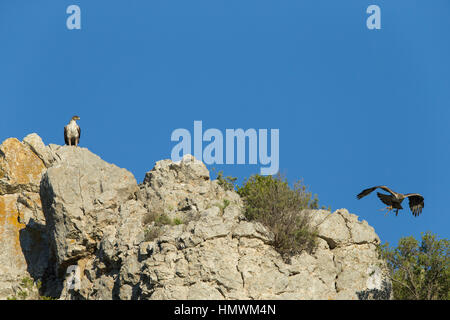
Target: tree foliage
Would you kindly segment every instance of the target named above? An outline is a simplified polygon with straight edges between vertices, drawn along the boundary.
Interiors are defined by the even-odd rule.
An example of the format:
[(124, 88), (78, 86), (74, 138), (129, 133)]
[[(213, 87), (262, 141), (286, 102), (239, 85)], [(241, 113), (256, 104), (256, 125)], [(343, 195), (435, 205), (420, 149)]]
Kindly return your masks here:
[(387, 261), (390, 270), (394, 294), (394, 299), (421, 300), (439, 300), (443, 299), (448, 300), (450, 297), (450, 272), (449, 268), (450, 260), (449, 256), (450, 242), (446, 239), (438, 239), (436, 235), (429, 232), (422, 234), (422, 238), (420, 243), (412, 236), (401, 238), (396, 248), (390, 248), (388, 243), (380, 247), (381, 256)]
[[(224, 188), (224, 190), (233, 190), (235, 189), (235, 185), (237, 178), (235, 177), (228, 176), (224, 177), (223, 175), (223, 171), (221, 169), (217, 174), (217, 180), (218, 184)], [(213, 171), (215, 172), (215, 170), (213, 167)]]
[(301, 181), (297, 181), (292, 188), (288, 184), (287, 180), (280, 175), (275, 176), (268, 176), (254, 175), (244, 182), (243, 186), (237, 188), (237, 191), (244, 200), (245, 206), (245, 215), (248, 220), (254, 220), (260, 222), (268, 228), (273, 234), (274, 239), (273, 242), (274, 247), (286, 258), (294, 254), (298, 254), (303, 250), (311, 251), (315, 246), (315, 231), (310, 225), (311, 219), (308, 212), (303, 209), (318, 209), (318, 200), (316, 195), (314, 198)]

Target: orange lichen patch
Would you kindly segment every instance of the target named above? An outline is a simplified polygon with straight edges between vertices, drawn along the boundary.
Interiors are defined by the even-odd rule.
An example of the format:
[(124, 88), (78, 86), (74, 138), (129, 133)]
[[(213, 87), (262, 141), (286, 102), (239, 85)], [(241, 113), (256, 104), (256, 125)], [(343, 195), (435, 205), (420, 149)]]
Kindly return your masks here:
[(86, 265), (89, 261), (90, 263), (90, 258), (83, 258), (79, 260), (78, 259), (77, 264), (80, 268), (80, 274), (81, 278), (83, 278), (84, 272), (86, 268)]
[(41, 201), (40, 196), (38, 193), (30, 192), (23, 192), (19, 197), (21, 204), (25, 205), (27, 208), (34, 209), (38, 208), (37, 209), (41, 210), (42, 206), (42, 202)]
[(15, 138), (9, 138), (0, 145), (0, 172), (3, 172), (3, 176), (8, 176), (8, 184), (17, 184), (21, 185), (33, 183), (34, 184), (39, 185), (40, 180), (44, 169), (46, 168), (41, 159), (28, 148), (18, 140)]
[(34, 207), (42, 208), (42, 204), (40, 196), (38, 193), (28, 193), (27, 196), (28, 194), (31, 204), (31, 206)]
[(0, 247), (2, 248), (0, 255), (5, 255), (10, 257), (9, 261), (11, 265), (13, 265), (19, 270), (25, 262), (20, 243), (20, 230), (25, 229), (25, 224), (19, 222), (19, 213), (17, 209), (17, 195), (4, 195), (0, 197)]

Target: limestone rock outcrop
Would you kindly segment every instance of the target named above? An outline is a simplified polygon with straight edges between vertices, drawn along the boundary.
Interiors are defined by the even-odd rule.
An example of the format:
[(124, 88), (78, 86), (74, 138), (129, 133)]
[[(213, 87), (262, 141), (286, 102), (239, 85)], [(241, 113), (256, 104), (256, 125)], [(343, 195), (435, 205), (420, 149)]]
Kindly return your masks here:
[[(212, 180), (205, 165), (191, 156), (186, 156), (179, 163), (168, 160), (158, 161), (152, 170), (147, 173), (142, 184), (138, 185), (133, 175), (128, 171), (106, 162), (85, 148), (53, 145), (45, 146), (37, 135), (31, 134), (22, 141), (8, 139), (0, 147), (0, 242), (6, 249), (0, 255), (0, 293), (0, 298), (5, 298), (15, 293), (14, 285), (25, 275), (42, 282), (41, 294), (61, 299), (357, 299), (376, 298), (389, 299), (391, 295), (386, 266), (376, 252), (380, 241), (373, 228), (343, 208), (333, 213), (323, 210), (309, 210), (318, 233), (318, 247), (310, 254), (303, 252), (286, 263), (271, 245), (271, 235), (263, 225), (245, 220), (242, 199), (233, 191), (224, 190), (218, 181)], [(76, 270), (76, 282), (66, 281), (72, 279), (69, 270)]]
[(43, 213), (39, 194), (41, 178), (46, 169), (45, 164), (30, 148), (27, 144), (14, 138), (9, 138), (0, 145), (0, 246), (3, 250), (0, 250), (0, 298), (6, 298), (15, 295), (20, 289), (21, 279), (41, 278), (44, 274), (49, 256), (47, 238), (45, 228), (45, 219)]

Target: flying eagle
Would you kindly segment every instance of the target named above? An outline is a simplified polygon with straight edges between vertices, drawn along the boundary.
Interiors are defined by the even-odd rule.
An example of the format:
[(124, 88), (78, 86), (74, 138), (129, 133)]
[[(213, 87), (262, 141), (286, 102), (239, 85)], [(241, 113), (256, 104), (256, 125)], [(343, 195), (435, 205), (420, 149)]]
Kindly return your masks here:
[(403, 194), (395, 192), (389, 188), (385, 186), (376, 186), (371, 188), (366, 189), (357, 195), (357, 198), (360, 199), (369, 194), (378, 188), (382, 189), (390, 193), (391, 195), (384, 194), (377, 192), (377, 195), (382, 202), (388, 206), (384, 209), (388, 209), (386, 214), (390, 212), (391, 210), (396, 209), (396, 215), (398, 214), (398, 210), (404, 208), (400, 205), (405, 198), (409, 198), (409, 203), (410, 209), (412, 213), (415, 217), (421, 213), (424, 206), (424, 197), (417, 193), (413, 193)]
[(74, 115), (69, 123), (69, 124), (64, 127), (64, 136), (65, 144), (71, 146), (69, 145), (73, 145), (77, 146), (79, 143), (80, 138), (81, 134), (81, 130), (79, 126), (77, 125), (76, 120), (80, 120), (80, 117)]

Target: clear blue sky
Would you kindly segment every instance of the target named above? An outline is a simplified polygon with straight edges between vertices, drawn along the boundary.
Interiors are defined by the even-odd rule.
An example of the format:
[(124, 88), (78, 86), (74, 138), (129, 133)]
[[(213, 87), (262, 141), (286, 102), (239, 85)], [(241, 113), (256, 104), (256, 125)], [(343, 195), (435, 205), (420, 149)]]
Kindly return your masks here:
[[(108, 161), (133, 172), (139, 183), (157, 160), (168, 158), (175, 143), (170, 141), (171, 132), (179, 127), (193, 131), (193, 120), (201, 120), (205, 128), (280, 129), (280, 170), (292, 181), (301, 178), (320, 199), (321, 204), (337, 209), (345, 207), (373, 225), (381, 239), (395, 245), (400, 237), (408, 235), (420, 236), (420, 232), (429, 230), (443, 237), (449, 238), (450, 149), (449, 144), (450, 90), (450, 2), (446, 0), (421, 1), (341, 0), (188, 0), (94, 0), (0, 0), (0, 141), (12, 136), (21, 139), (31, 132), (37, 132), (46, 143), (63, 144), (63, 127), (74, 114), (80, 115), (82, 131), (81, 144)], [(354, 196), (364, 188), (384, 183), (401, 193), (418, 192), (425, 196), (425, 207), (421, 216), (413, 218), (406, 201), (399, 216), (385, 216), (378, 210), (384, 206), (374, 194), (358, 201)], [(214, 167), (241, 179), (259, 172), (260, 165), (223, 165)], [(72, 4), (80, 5), (82, 30), (66, 29), (66, 8)], [(381, 30), (368, 30), (366, 8), (373, 3), (381, 7)]]

